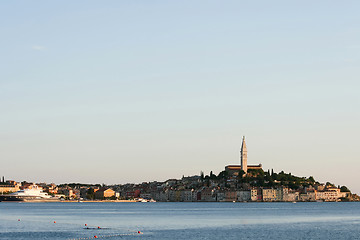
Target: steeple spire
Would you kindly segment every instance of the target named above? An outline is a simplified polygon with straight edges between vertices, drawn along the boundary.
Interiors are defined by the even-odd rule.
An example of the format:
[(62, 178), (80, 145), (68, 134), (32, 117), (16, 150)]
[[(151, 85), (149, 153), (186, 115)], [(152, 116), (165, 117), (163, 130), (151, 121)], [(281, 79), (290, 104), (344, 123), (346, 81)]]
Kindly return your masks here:
[(242, 170), (246, 173), (247, 173), (247, 149), (245, 140), (245, 136), (243, 136), (241, 149), (240, 153), (240, 157), (241, 169)]

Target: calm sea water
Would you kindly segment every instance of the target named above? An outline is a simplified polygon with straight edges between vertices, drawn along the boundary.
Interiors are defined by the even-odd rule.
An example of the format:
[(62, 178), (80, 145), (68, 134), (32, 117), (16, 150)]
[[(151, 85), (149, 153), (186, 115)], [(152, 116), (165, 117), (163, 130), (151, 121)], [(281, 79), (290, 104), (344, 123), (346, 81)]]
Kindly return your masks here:
[(210, 239), (360, 239), (360, 203), (28, 203), (0, 202), (0, 239), (94, 239), (94, 235), (101, 239), (142, 239), (146, 240), (173, 239), (185, 239), (189, 240)]

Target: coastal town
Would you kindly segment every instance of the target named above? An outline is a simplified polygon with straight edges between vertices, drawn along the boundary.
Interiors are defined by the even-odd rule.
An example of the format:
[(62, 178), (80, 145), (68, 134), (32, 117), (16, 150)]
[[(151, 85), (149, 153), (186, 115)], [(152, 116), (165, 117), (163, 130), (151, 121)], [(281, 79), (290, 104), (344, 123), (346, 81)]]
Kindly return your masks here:
[(8, 195), (23, 190), (35, 190), (46, 193), (55, 200), (64, 201), (68, 200), (77, 201), (100, 201), (104, 200), (113, 201), (144, 201), (177, 202), (274, 202), (281, 201), (285, 202), (310, 201), (358, 201), (359, 197), (351, 192), (345, 187), (336, 187), (331, 184), (317, 184), (301, 187), (297, 190), (287, 187), (277, 187), (273, 188), (259, 187), (255, 187), (248, 183), (243, 183), (239, 185), (235, 176), (231, 176), (225, 181), (214, 179), (210, 179), (210, 175), (203, 178), (200, 176), (192, 176), (179, 179), (170, 179), (164, 182), (146, 182), (139, 184), (131, 184), (104, 186), (98, 185), (74, 184), (64, 184), (60, 185), (41, 183), (17, 182), (9, 180), (0, 183), (0, 195)]
[(327, 202), (348, 201), (359, 201), (359, 196), (352, 194), (350, 190), (345, 186), (336, 186), (330, 182), (324, 183), (317, 182), (312, 176), (308, 177), (297, 177), (289, 173), (280, 172), (276, 173), (272, 170), (263, 171), (262, 164), (254, 165), (247, 165), (247, 150), (244, 136), (242, 143), (240, 154), (240, 165), (231, 165), (225, 166), (225, 170), (216, 175), (212, 172), (208, 175), (204, 175), (203, 171), (199, 175), (183, 177), (180, 179), (170, 179), (163, 182), (144, 182), (140, 184), (120, 184), (116, 185), (84, 184), (77, 183), (57, 185), (53, 184), (25, 182), (18, 182), (11, 180), (6, 180), (3, 176), (0, 183), (0, 200), (5, 201), (32, 201), (36, 200), (61, 201), (117, 201), (162, 202), (299, 202), (297, 201), (306, 202), (323, 201)]

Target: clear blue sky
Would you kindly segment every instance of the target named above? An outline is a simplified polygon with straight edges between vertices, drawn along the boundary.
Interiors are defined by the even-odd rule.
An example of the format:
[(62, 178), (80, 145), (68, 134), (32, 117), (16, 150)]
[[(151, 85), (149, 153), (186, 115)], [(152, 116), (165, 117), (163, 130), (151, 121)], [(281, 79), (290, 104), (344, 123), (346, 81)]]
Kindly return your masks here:
[(15, 180), (55, 182), (119, 183), (163, 180), (213, 171), (217, 173), (223, 170), (225, 165), (239, 163), (239, 151), (242, 134), (247, 136), (249, 164), (263, 163), (264, 169), (282, 170), (301, 176), (313, 176), (321, 182), (329, 181), (339, 185), (346, 185), (354, 191), (360, 193), (358, 179), (360, 148), (360, 80), (360, 1), (139, 1), (9, 1), (0, 3), (0, 155), (1, 163), (0, 174)]

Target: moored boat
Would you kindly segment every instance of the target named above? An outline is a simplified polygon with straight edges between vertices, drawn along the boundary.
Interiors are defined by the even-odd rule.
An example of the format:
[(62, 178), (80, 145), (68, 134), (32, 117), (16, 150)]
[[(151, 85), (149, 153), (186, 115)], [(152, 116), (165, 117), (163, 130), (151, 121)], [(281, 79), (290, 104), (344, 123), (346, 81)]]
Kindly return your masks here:
[(23, 201), (42, 200), (58, 200), (58, 198), (48, 195), (48, 193), (42, 191), (42, 190), (36, 188), (34, 189), (26, 189), (18, 191), (13, 193), (2, 195), (0, 195), (0, 201)]

